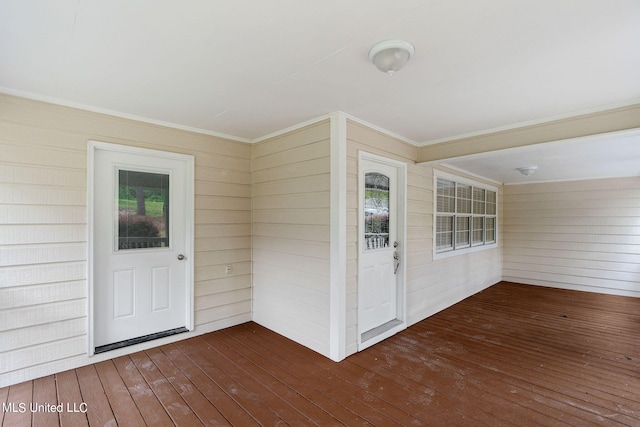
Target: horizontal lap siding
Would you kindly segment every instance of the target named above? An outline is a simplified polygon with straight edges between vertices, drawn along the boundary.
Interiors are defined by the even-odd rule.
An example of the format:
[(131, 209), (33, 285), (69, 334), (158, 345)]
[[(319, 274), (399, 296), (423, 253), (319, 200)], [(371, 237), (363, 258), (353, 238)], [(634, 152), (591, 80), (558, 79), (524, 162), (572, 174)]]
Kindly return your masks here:
[(357, 348), (357, 328), (358, 220), (358, 151), (360, 150), (407, 163), (406, 283), (407, 291), (407, 323), (413, 324), (501, 280), (502, 247), (433, 261), (433, 168), (416, 164), (417, 148), (355, 122), (348, 121), (347, 140), (347, 313), (347, 354), (353, 354)]
[[(212, 330), (243, 322), (251, 318), (251, 196), (250, 147), (244, 144), (225, 145), (211, 144), (212, 150), (195, 157), (195, 246), (195, 320), (196, 328)], [(226, 265), (231, 265), (231, 272), (226, 272)]]
[(504, 279), (509, 281), (615, 294), (640, 296), (640, 178), (609, 179), (507, 186), (505, 190), (505, 212), (504, 216), (505, 238)]
[[(0, 384), (14, 382), (94, 362), (96, 358), (87, 358), (87, 205), (87, 140), (94, 140), (195, 155), (195, 305), (196, 333), (246, 321), (251, 317), (251, 179), (249, 145), (119, 118), (42, 103), (0, 94), (0, 344)], [(231, 274), (224, 274), (227, 263), (233, 266)]]
[(330, 128), (328, 120), (257, 144), (252, 147), (253, 167), (252, 180), (253, 283), (253, 316), (255, 321), (324, 355), (329, 355), (329, 307), (330, 213)]

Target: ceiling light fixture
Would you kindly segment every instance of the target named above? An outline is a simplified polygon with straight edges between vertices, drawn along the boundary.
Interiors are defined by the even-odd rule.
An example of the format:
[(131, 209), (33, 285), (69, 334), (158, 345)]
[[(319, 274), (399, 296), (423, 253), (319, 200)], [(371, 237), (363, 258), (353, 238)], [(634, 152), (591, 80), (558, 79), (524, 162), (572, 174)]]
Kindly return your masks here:
[(381, 71), (389, 75), (392, 75), (405, 66), (416, 50), (413, 45), (408, 42), (400, 40), (387, 40), (374, 45), (369, 52), (369, 60)]
[(519, 167), (515, 169), (521, 173), (521, 174), (525, 176), (529, 176), (537, 171), (538, 168), (539, 167), (531, 165), (533, 166), (529, 166)]

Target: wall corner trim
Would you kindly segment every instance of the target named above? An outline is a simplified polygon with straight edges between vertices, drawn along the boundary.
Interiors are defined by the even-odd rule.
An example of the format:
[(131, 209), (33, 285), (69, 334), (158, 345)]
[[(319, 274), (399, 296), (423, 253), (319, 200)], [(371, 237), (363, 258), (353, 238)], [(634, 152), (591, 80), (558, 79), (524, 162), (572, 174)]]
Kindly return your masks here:
[(330, 113), (330, 151), (331, 161), (330, 168), (331, 172), (330, 187), (330, 296), (329, 323), (329, 357), (335, 361), (343, 360), (346, 356), (346, 219), (347, 189), (347, 116), (340, 112)]

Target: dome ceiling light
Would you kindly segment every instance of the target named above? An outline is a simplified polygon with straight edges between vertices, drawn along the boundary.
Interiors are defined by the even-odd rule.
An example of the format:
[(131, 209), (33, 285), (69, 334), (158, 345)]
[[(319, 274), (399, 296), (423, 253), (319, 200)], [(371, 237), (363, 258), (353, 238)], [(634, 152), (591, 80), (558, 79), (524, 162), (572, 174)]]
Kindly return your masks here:
[(538, 167), (533, 165), (531, 166), (519, 167), (515, 169), (518, 171), (523, 175), (525, 176), (529, 176), (537, 171)]
[(389, 75), (392, 75), (405, 66), (416, 50), (411, 43), (400, 40), (387, 40), (374, 45), (369, 52), (369, 60), (381, 71)]

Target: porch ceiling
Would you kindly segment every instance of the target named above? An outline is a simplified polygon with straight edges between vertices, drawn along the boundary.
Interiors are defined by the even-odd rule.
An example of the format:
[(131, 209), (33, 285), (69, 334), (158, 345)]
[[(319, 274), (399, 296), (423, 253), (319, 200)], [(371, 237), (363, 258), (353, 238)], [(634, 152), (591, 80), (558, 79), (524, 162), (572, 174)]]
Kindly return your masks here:
[[(521, 147), (489, 153), (485, 153), (446, 160), (441, 164), (505, 184), (515, 184), (624, 177), (640, 176), (640, 130), (624, 131)], [(519, 167), (536, 166), (537, 170), (528, 177), (517, 171)]]
[[(370, 0), (303, 2), (290, 0), (214, 2), (202, 0), (190, 2), (160, 1), (151, 2), (66, 0), (7, 0), (0, 3), (0, 92), (8, 93), (201, 131), (248, 141), (334, 111), (342, 111), (390, 131), (418, 145), (422, 145), (507, 127), (640, 102), (640, 48), (640, 3), (636, 0), (530, 0), (515, 2), (507, 0), (474, 1)], [(413, 43), (417, 51), (407, 66), (392, 77), (379, 72), (367, 59), (368, 50), (378, 41), (399, 38)], [(481, 169), (493, 168), (488, 159)], [(463, 160), (455, 166), (467, 167)]]

